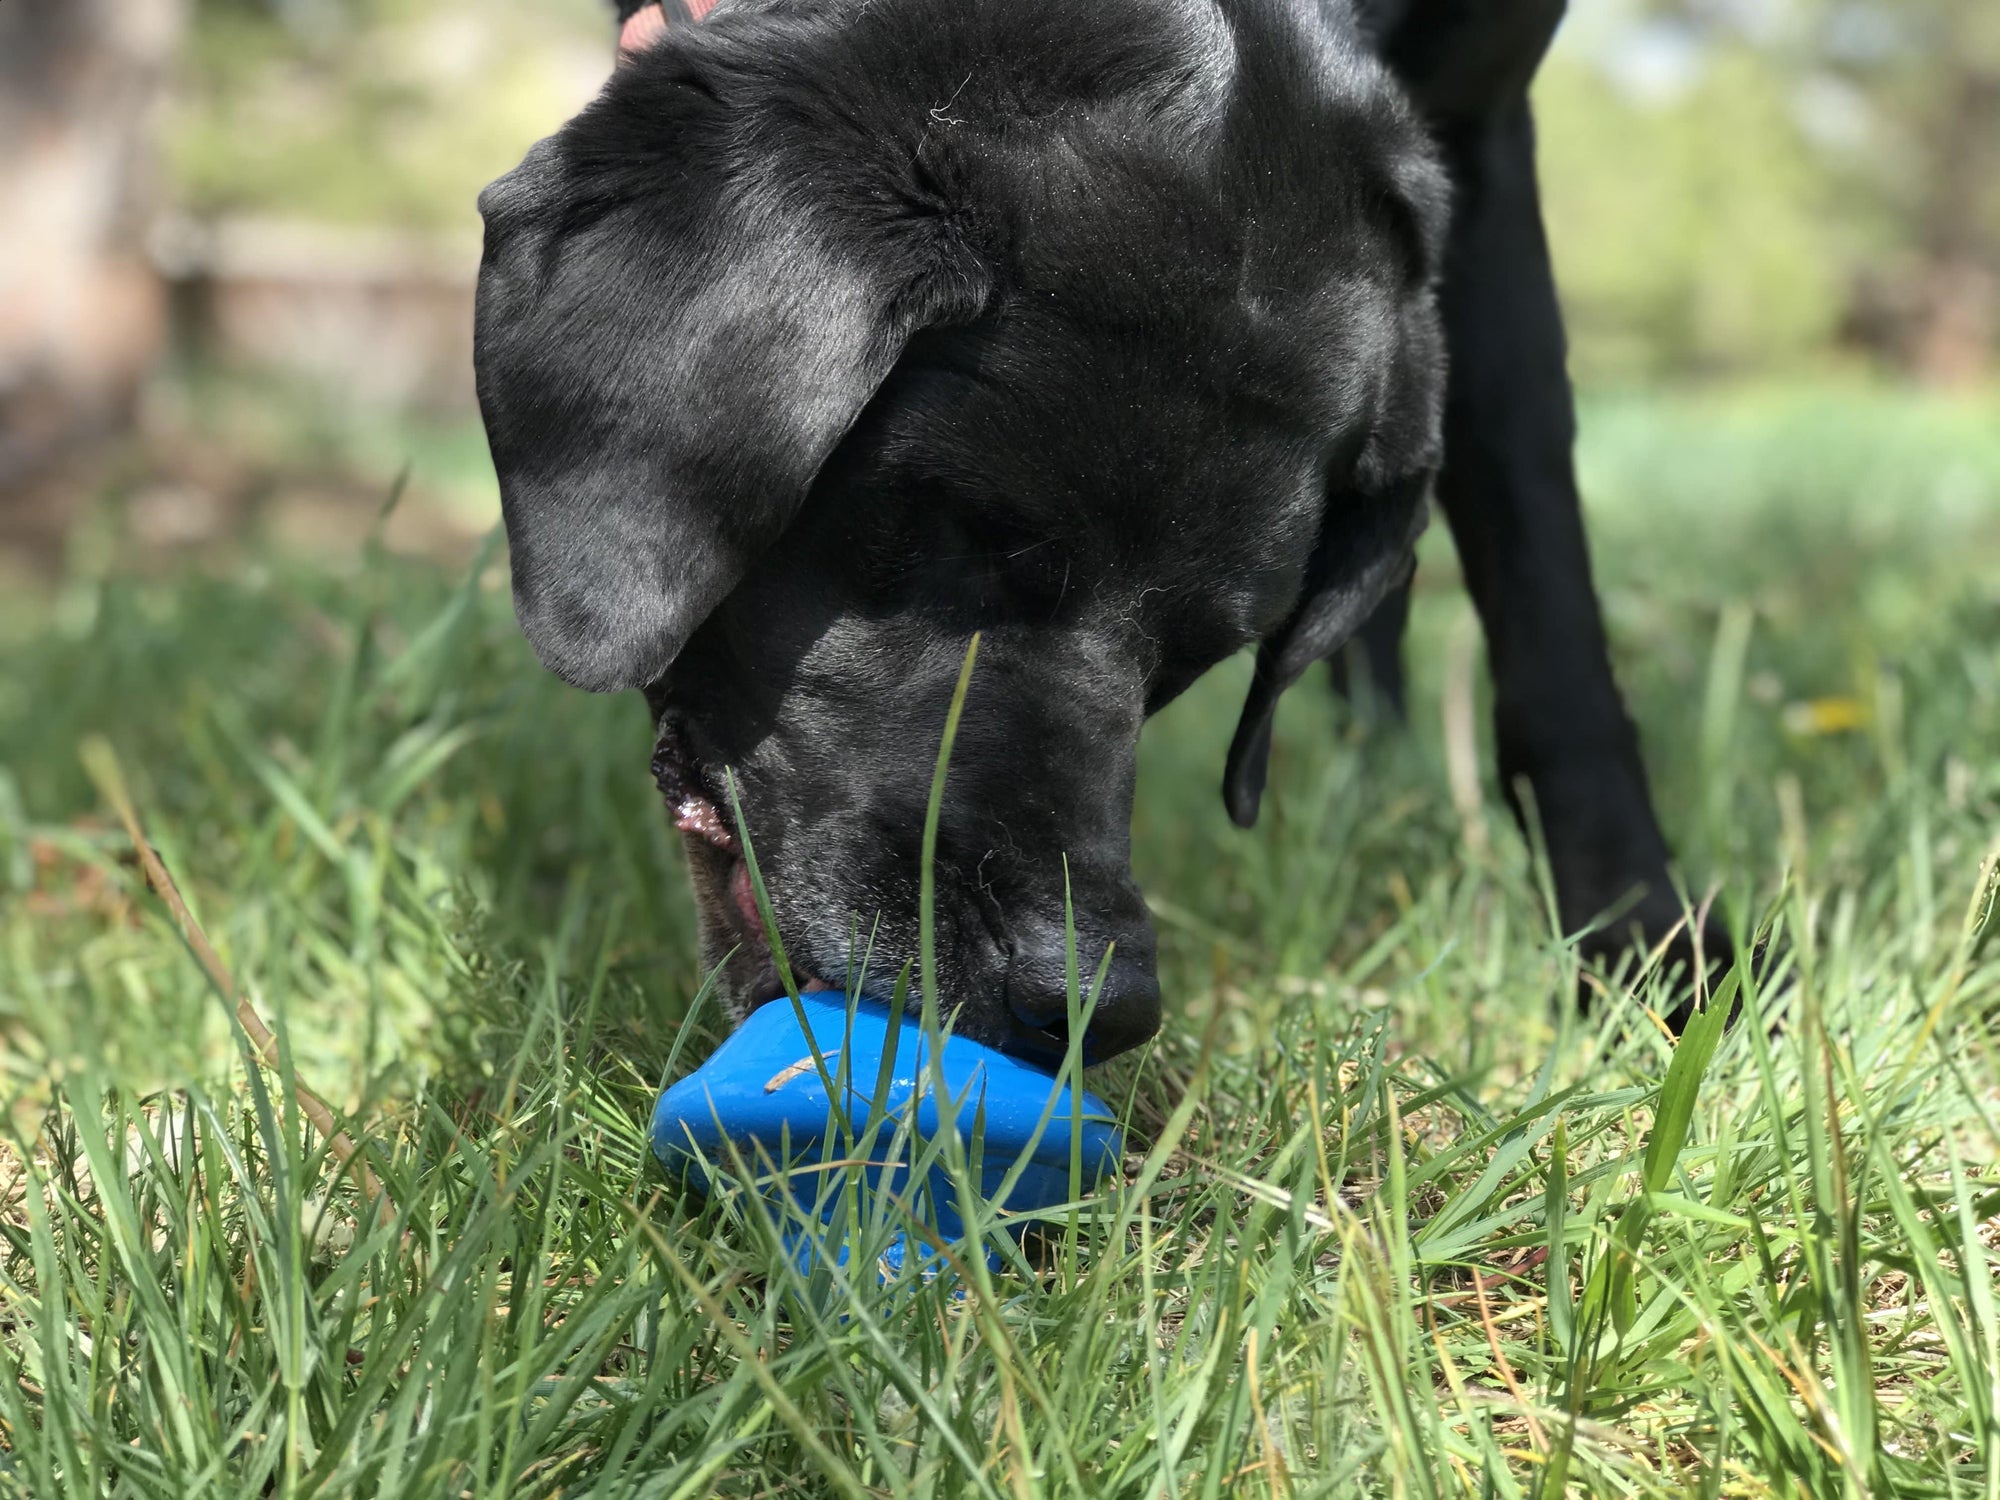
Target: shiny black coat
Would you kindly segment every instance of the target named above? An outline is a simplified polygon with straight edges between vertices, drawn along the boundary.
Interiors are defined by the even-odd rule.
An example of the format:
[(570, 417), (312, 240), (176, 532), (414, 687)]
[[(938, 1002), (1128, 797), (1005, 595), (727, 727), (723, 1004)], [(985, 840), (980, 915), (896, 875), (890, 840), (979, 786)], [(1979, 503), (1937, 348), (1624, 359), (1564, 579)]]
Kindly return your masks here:
[[(687, 838), (709, 952), (739, 1012), (776, 992), (723, 782), (729, 768), (793, 968), (842, 983), (859, 929), (881, 984), (915, 953), (919, 831), (946, 706), (970, 639), (982, 644), (947, 789), (936, 864), (941, 988), (965, 1032), (1031, 1052), (1061, 1043), (1064, 892), (1074, 903), (1086, 973), (1116, 948), (1090, 1041), (1101, 1057), (1151, 1035), (1160, 1017), (1152, 934), (1127, 862), (1136, 744), (1143, 721), (1221, 658), (1257, 643), (1258, 670), (1225, 776), (1231, 814), (1254, 820), (1277, 694), (1377, 616), (1393, 623), (1432, 486), (1448, 510), (1495, 650), (1503, 769), (1534, 784), (1566, 910), (1582, 922), (1636, 890), (1649, 923), (1672, 903), (1633, 736), (1609, 679), (1569, 469), (1569, 396), (1535, 193), (1525, 91), (1559, 7), (1469, 0), (1092, 0), (727, 0), (620, 69), (599, 100), (487, 191), (477, 346), (480, 398), (502, 486), (519, 618), (545, 664), (580, 687), (645, 690), (659, 732), (654, 771)], [(1372, 646), (1394, 693), (1394, 648), (1381, 624)]]

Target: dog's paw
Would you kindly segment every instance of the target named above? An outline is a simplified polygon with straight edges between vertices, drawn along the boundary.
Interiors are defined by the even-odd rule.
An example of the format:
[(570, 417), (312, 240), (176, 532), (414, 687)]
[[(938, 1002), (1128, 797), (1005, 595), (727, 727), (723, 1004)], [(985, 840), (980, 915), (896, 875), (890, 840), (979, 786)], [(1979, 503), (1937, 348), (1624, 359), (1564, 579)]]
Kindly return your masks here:
[[(1718, 994), (1740, 958), (1721, 911), (1710, 902), (1690, 913), (1670, 896), (1662, 901), (1645, 900), (1623, 920), (1591, 929), (1577, 943), (1583, 969), (1579, 979), (1579, 999), (1586, 1012), (1608, 996), (1628, 995), (1632, 1004), (1654, 996), (1659, 1020), (1678, 1038), (1699, 1010)], [(1748, 956), (1755, 973), (1769, 972), (1767, 945), (1759, 943)], [(1732, 994), (1728, 1024), (1734, 1026), (1743, 1009), (1740, 987)]]

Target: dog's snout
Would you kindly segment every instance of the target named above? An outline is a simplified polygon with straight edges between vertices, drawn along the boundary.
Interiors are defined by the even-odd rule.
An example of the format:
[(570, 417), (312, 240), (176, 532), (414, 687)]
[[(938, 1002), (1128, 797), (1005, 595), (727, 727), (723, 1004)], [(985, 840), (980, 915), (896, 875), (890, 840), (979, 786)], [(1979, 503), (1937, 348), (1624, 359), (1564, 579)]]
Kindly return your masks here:
[[(1161, 1019), (1161, 994), (1154, 968), (1153, 940), (1149, 930), (1118, 939), (1099, 987), (1084, 1039), (1084, 1061), (1095, 1064), (1141, 1044), (1157, 1032)], [(1026, 942), (1017, 934), (1006, 977), (1006, 1002), (1016, 1020), (1029, 1030), (1024, 1042), (1031, 1050), (1058, 1049), (1065, 1044), (1070, 1005), (1065, 936), (1060, 927)], [(1087, 1002), (1105, 945), (1079, 940), (1080, 1002)]]

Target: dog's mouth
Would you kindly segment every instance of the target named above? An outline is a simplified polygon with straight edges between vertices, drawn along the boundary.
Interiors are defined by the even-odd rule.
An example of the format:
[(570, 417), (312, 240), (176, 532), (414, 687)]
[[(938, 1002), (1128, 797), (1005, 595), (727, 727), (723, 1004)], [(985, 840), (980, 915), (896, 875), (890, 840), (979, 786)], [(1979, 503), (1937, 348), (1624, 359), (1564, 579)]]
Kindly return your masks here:
[[(669, 721), (661, 725), (650, 768), (676, 828), (683, 834), (705, 929), (704, 945), (709, 964), (723, 963), (726, 993), (739, 1018), (787, 993), (772, 952), (747, 860), (720, 779), (693, 750), (685, 730)], [(1038, 1026), (1017, 1019), (1003, 1025), (1003, 1035), (982, 1037), (1010, 1053), (1051, 1070), (1063, 1062), (1069, 1047), (1068, 1028), (1061, 1020)], [(799, 993), (840, 990), (792, 952), (787, 952)]]
[(685, 731), (673, 723), (660, 724), (651, 762), (652, 775), (678, 829), (741, 861), (739, 842), (722, 813), (722, 800), (711, 776), (691, 751)]
[[(755, 969), (739, 996), (746, 1011), (785, 994), (784, 984), (771, 953), (764, 918), (758, 907), (754, 882), (739, 839), (724, 811), (726, 803), (712, 774), (692, 752), (684, 731), (670, 723), (661, 725), (650, 766), (675, 827), (684, 835), (712, 882), (717, 898), (705, 905), (727, 927), (732, 945), (742, 960)], [(819, 976), (794, 968), (794, 978), (801, 992), (807, 993), (837, 988)]]

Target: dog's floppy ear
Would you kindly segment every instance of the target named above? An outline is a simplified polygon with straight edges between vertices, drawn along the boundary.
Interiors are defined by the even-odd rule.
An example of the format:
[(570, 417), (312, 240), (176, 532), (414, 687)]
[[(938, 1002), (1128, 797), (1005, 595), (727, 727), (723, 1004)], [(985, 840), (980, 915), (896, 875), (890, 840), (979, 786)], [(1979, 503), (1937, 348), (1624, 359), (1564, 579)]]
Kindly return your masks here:
[(487, 240), (478, 284), (475, 347), (480, 402), (501, 487), (518, 618), (543, 663), (569, 682), (598, 691), (645, 686), (664, 673), (691, 634), (789, 523), (816, 474), (886, 375), (915, 327), (974, 316), (984, 281), (909, 178), (916, 171), (871, 130), (866, 112), (828, 101), (825, 84), (803, 78), (796, 37), (761, 35), (780, 21), (752, 13), (677, 31), (620, 70), (597, 101), (481, 195)]
[(1255, 824), (1267, 778), (1274, 719), (1279, 698), (1312, 664), (1341, 650), (1413, 565), (1413, 547), (1429, 520), (1428, 490), (1440, 460), (1445, 356), (1435, 297), (1443, 259), (1449, 207), (1448, 181), (1427, 149), (1395, 150), (1379, 164), (1373, 206), (1382, 215), (1378, 282), (1393, 289), (1393, 314), (1376, 327), (1392, 330), (1373, 350), (1380, 361), (1379, 385), (1353, 469), (1331, 495), (1293, 613), (1259, 646), (1252, 685), (1229, 752), (1222, 790), (1232, 820), (1245, 829)]
[(1228, 755), (1224, 785), (1224, 800), (1232, 820), (1245, 829), (1255, 825), (1267, 779), (1273, 724), (1279, 697), (1315, 663), (1340, 650), (1413, 566), (1411, 549), (1428, 521), (1427, 473), (1400, 482), (1389, 494), (1363, 504), (1331, 506), (1308, 564), (1302, 598), (1283, 626), (1259, 645), (1252, 685)]

